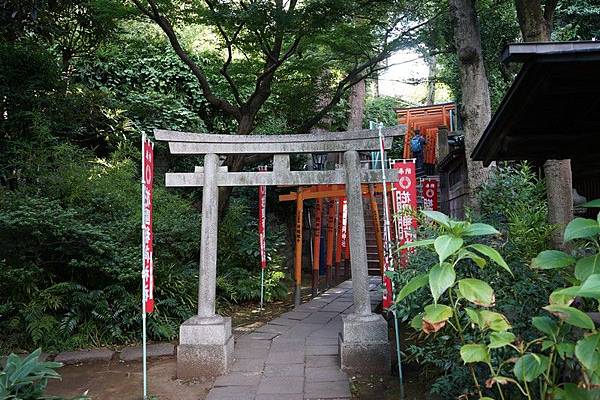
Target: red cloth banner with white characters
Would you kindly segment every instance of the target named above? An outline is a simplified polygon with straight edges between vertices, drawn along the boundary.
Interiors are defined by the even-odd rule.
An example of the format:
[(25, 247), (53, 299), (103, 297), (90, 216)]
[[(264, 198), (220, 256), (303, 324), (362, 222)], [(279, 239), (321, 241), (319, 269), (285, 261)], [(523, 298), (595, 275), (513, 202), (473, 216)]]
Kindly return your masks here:
[(348, 226), (347, 227), (348, 218), (347, 199), (345, 197), (342, 201), (342, 218), (341, 239), (341, 243), (343, 251), (347, 260), (349, 257), (349, 249)]
[(153, 312), (154, 304), (153, 289), (154, 289), (153, 266), (153, 231), (152, 227), (153, 199), (154, 159), (153, 143), (144, 136), (142, 143), (142, 237), (143, 271), (142, 269), (143, 291), (143, 304), (144, 312), (149, 313)]
[[(267, 265), (266, 248), (266, 186), (262, 184), (259, 188), (259, 202), (258, 206), (259, 210), (259, 225), (258, 223), (259, 239), (260, 254), (261, 264), (261, 268), (265, 269)], [(259, 167), (259, 171), (266, 171), (266, 167)]]
[[(417, 221), (415, 217), (417, 206), (416, 181), (416, 170), (414, 160), (395, 161), (391, 167), (398, 171), (398, 181), (394, 183), (394, 198), (393, 200), (396, 204), (399, 233), (398, 231), (398, 239), (400, 246), (406, 243), (415, 241), (416, 237)], [(406, 266), (406, 249), (401, 251), (401, 265)]]
[(430, 178), (428, 179), (422, 179), (423, 210), (438, 211), (438, 194), (439, 180)]

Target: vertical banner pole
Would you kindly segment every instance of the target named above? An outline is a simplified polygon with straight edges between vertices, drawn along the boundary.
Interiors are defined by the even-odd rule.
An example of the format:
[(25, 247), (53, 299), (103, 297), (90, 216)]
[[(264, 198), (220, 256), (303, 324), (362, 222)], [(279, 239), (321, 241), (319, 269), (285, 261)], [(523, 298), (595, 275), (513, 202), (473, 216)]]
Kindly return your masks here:
[[(259, 185), (259, 241), (261, 265), (261, 274), (260, 309), (262, 312), (264, 301), (264, 272), (267, 265), (266, 254), (266, 192), (266, 185)], [(262, 166), (257, 169), (262, 172), (266, 171), (266, 166)]]
[(153, 243), (152, 220), (153, 179), (154, 173), (154, 160), (153, 145), (147, 138), (144, 133), (142, 136), (142, 172), (141, 176), (142, 226), (142, 326), (143, 345), (142, 347), (143, 365), (143, 398), (147, 400), (147, 313), (153, 312), (154, 301), (153, 292), (154, 283), (153, 278)]
[(386, 163), (385, 159), (384, 138), (382, 131), (383, 124), (382, 122), (377, 125), (380, 144), (381, 165), (382, 177), (382, 184), (384, 216), (384, 272), (383, 281), (386, 287), (383, 297), (383, 308), (389, 308), (392, 304), (392, 300), (393, 292), (391, 279), (385, 275), (386, 271), (393, 269), (393, 259), (391, 256), (392, 252), (389, 216), (389, 205), (387, 193)]

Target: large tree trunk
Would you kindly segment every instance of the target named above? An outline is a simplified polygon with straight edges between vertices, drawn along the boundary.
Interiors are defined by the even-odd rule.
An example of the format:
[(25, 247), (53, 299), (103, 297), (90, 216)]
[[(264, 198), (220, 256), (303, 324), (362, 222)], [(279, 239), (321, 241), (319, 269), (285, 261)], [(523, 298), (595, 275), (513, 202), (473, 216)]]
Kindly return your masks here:
[(353, 86), (350, 91), (349, 100), (349, 104), (350, 112), (348, 120), (347, 129), (349, 131), (358, 130), (362, 129), (364, 117), (365, 100), (366, 94), (366, 89), (365, 80), (362, 80)]
[(427, 89), (427, 93), (425, 101), (425, 105), (431, 105), (435, 103), (436, 80), (437, 68), (437, 61), (435, 56), (430, 55), (426, 56), (425, 60), (429, 68), (428, 72)]
[[(572, 177), (570, 160), (547, 160), (544, 165), (544, 171), (546, 182), (549, 215), (548, 219), (550, 223), (555, 224), (560, 228), (555, 231), (552, 239), (554, 247), (563, 247), (562, 236), (565, 226), (572, 220), (573, 216)], [(552, 21), (557, 1), (547, 1), (543, 8), (540, 0), (515, 0), (518, 19), (524, 42), (542, 42), (549, 41), (552, 28)]]
[(479, 25), (476, 14), (474, 0), (449, 0), (450, 10), (450, 15), (453, 21), (456, 46), (459, 64), (462, 99), (460, 109), (463, 122), (468, 175), (468, 181), (466, 187), (468, 195), (468, 204), (476, 212), (480, 211), (476, 194), (478, 189), (487, 178), (488, 169), (483, 166), (482, 162), (470, 160), (470, 155), (480, 138), (491, 117), (491, 111), (488, 81), (483, 63)]

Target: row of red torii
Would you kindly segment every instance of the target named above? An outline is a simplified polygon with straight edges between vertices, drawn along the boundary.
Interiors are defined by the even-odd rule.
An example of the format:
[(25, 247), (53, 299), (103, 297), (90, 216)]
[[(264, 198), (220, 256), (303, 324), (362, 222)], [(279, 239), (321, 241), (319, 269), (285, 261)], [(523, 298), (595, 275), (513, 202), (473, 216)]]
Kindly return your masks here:
[[(234, 342), (230, 318), (215, 313), (219, 187), (273, 185), (277, 186), (336, 185), (345, 184), (348, 214), (348, 230), (353, 292), (354, 312), (343, 317), (343, 328), (339, 339), (341, 368), (347, 371), (373, 372), (388, 372), (390, 367), (390, 351), (386, 322), (381, 315), (372, 313), (368, 285), (367, 255), (361, 183), (381, 183), (382, 170), (361, 169), (358, 151), (377, 151), (381, 147), (377, 129), (342, 132), (326, 132), (296, 135), (230, 135), (200, 134), (161, 130), (155, 130), (155, 138), (160, 141), (168, 141), (171, 154), (188, 155), (204, 155), (204, 167), (196, 167), (194, 172), (166, 173), (166, 187), (203, 187), (201, 239), (199, 270), (198, 314), (181, 324), (177, 357), (177, 375), (181, 378), (198, 378), (218, 376), (227, 372), (233, 361)], [(273, 172), (229, 172), (226, 167), (220, 166), (220, 156), (232, 154), (273, 154)], [(343, 152), (343, 164), (334, 170), (304, 171), (290, 171), (290, 154), (309, 153), (330, 153)], [(385, 150), (391, 148), (393, 138), (404, 134), (404, 126), (383, 129)], [(394, 174), (389, 171), (386, 175), (394, 182)]]

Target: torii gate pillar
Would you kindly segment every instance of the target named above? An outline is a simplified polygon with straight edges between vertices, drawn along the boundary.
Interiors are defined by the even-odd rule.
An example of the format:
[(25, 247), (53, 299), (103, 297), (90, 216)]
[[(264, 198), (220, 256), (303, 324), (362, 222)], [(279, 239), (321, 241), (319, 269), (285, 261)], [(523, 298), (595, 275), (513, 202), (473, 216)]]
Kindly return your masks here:
[[(202, 134), (155, 130), (155, 139), (169, 142), (171, 154), (204, 154), (204, 167), (199, 167), (192, 173), (166, 173), (166, 186), (177, 187), (203, 187), (201, 243), (199, 274), (198, 314), (184, 322), (180, 327), (180, 341), (177, 352), (177, 377), (182, 378), (200, 378), (213, 377), (227, 373), (233, 361), (234, 340), (231, 329), (231, 319), (215, 314), (218, 220), (218, 186), (230, 186), (346, 184), (348, 204), (348, 220), (355, 313), (343, 317), (343, 331), (339, 339), (341, 368), (347, 371), (376, 372), (390, 372), (390, 348), (387, 336), (387, 324), (381, 315), (372, 314), (368, 289), (368, 271), (361, 183), (375, 183), (381, 181), (381, 170), (361, 170), (358, 150), (378, 150), (381, 144), (376, 130), (370, 130), (299, 135), (255, 135), (251, 136)], [(319, 171), (290, 171), (289, 153), (323, 153), (344, 152), (345, 169)], [(226, 167), (219, 167), (219, 154), (262, 154), (273, 154), (273, 172), (228, 172)], [(404, 134), (401, 127), (396, 127), (385, 130), (384, 148), (391, 148), (393, 136)]]

